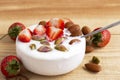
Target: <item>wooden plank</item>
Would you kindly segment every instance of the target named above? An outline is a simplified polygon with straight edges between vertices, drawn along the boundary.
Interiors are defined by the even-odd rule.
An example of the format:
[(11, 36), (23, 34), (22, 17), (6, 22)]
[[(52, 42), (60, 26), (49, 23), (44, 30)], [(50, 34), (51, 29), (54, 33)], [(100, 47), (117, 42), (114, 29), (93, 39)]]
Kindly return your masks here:
[[(110, 42), (106, 47), (99, 49), (96, 50), (89, 54), (86, 54), (84, 59), (82, 63), (78, 68), (71, 72), (67, 74), (59, 76), (51, 77), (49, 77), (37, 75), (28, 71), (25, 71), (25, 75), (28, 76), (29, 76), (30, 80), (80, 80), (78, 79), (85, 80), (89, 80), (87, 79), (94, 80), (102, 80), (106, 79), (113, 80), (113, 79), (115, 80), (119, 80), (120, 78), (120, 66), (119, 68), (120, 62), (120, 54), (119, 56), (120, 48), (119, 50), (120, 44), (118, 44), (120, 40), (120, 35), (112, 35), (111, 41)], [(10, 37), (6, 37), (6, 39), (1, 40), (0, 43), (0, 62), (2, 59), (3, 58), (8, 55), (16, 55), (15, 47), (15, 43), (8, 38)], [(102, 71), (98, 73), (95, 74), (87, 71), (83, 68), (85, 63), (89, 62), (90, 59), (91, 61), (92, 56), (97, 56), (101, 60), (100, 64), (102, 67)], [(2, 77), (2, 80), (4, 80), (4, 78), (2, 74), (0, 72), (0, 77)]]

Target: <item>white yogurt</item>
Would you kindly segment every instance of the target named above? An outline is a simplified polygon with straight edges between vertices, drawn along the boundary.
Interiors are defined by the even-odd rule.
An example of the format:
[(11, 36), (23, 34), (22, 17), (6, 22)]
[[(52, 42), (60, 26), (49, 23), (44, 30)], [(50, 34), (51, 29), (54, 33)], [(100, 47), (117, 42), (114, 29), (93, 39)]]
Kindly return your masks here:
[[(36, 50), (31, 50), (29, 46), (31, 44), (36, 44), (37, 50), (41, 45), (39, 41), (31, 40), (30, 42), (26, 43), (24, 43), (20, 41), (17, 38), (16, 43), (16, 49), (17, 55), (21, 60), (26, 68), (27, 69), (32, 72), (42, 75), (47, 75), (51, 76), (55, 75), (59, 75), (67, 73), (73, 70), (78, 67), (82, 60), (83, 60), (85, 53), (85, 38), (80, 38), (80, 36), (78, 37), (68, 37), (68, 39), (66, 39), (62, 44), (69, 50), (65, 52), (59, 51), (53, 48), (55, 47), (54, 42), (49, 43), (52, 45), (50, 45), (53, 50), (49, 52), (39, 52)], [(69, 46), (69, 42), (73, 39), (79, 39), (80, 41), (80, 42), (70, 45)], [(28, 27), (32, 30), (38, 25), (35, 25)]]

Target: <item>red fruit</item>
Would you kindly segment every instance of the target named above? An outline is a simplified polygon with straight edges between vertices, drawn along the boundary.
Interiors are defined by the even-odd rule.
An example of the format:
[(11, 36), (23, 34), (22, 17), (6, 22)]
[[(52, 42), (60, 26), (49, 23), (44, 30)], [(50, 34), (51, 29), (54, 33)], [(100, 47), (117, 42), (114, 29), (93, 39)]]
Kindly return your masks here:
[[(110, 32), (107, 30), (103, 30), (103, 31), (94, 35), (93, 36), (93, 40), (92, 41), (93, 45), (100, 47), (104, 47), (105, 46), (109, 43), (111, 36)], [(100, 28), (96, 28), (94, 31), (98, 29)]]
[(55, 27), (48, 27), (46, 33), (47, 37), (48, 35), (49, 41), (51, 41), (55, 40), (63, 35), (63, 30)]
[(46, 26), (49, 27), (53, 27), (53, 26), (57, 28), (59, 28), (63, 30), (64, 28), (64, 21), (62, 19), (56, 18), (52, 18), (51, 20), (47, 22)]
[(22, 23), (17, 22), (15, 23), (14, 23), (10, 26), (8, 30), (8, 34), (12, 40), (16, 40), (16, 38), (20, 32), (26, 28)]
[(40, 36), (44, 34), (45, 34), (46, 30), (46, 29), (43, 25), (39, 25), (36, 27), (35, 28), (33, 31), (33, 34), (36, 35), (40, 35)]
[(1, 65), (1, 72), (2, 72), (4, 76), (9, 77), (13, 77), (19, 74), (21, 70), (22, 64), (18, 58), (15, 56), (11, 55), (6, 57), (2, 60)]
[(23, 42), (29, 42), (31, 40), (32, 36), (30, 31), (28, 30), (30, 29), (26, 29), (24, 30), (18, 35), (18, 39)]

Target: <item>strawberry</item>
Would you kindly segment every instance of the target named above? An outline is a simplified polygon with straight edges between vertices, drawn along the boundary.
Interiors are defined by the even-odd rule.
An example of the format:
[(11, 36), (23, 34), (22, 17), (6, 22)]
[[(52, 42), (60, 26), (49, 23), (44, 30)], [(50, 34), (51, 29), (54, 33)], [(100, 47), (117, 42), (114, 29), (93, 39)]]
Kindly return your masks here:
[(18, 36), (18, 39), (23, 42), (29, 42), (30, 41), (32, 37), (31, 33), (29, 29), (27, 29), (23, 30)]
[(59, 28), (63, 30), (64, 28), (64, 21), (61, 19), (57, 18), (53, 18), (46, 23), (46, 27), (52, 27), (55, 26), (53, 27)]
[(15, 56), (11, 55), (10, 55), (8, 56), (7, 56), (2, 60), (1, 65), (1, 71), (4, 76), (9, 77), (13, 77), (19, 74), (21, 70), (22, 66), (22, 64), (20, 60)]
[[(103, 31), (98, 33), (94, 35), (93, 36), (93, 40), (92, 41), (93, 45), (100, 47), (104, 47), (105, 46), (109, 43), (111, 36), (110, 32), (107, 30), (103, 30)], [(100, 28), (96, 28), (94, 31), (98, 29)]]
[(57, 39), (63, 35), (63, 30), (55, 27), (48, 27), (46, 33), (47, 37), (48, 35), (49, 41), (57, 40), (55, 39)]
[(36, 27), (35, 28), (33, 31), (34, 36), (35, 35), (39, 35), (40, 36), (44, 34), (45, 34), (46, 30), (46, 29), (43, 25), (39, 25)]
[(15, 41), (16, 39), (16, 38), (20, 32), (24, 29), (25, 29), (25, 26), (21, 23), (18, 22), (14, 23), (10, 26), (8, 30), (8, 34), (6, 34), (0, 38), (0, 40), (4, 38), (5, 36), (9, 35), (11, 39)]

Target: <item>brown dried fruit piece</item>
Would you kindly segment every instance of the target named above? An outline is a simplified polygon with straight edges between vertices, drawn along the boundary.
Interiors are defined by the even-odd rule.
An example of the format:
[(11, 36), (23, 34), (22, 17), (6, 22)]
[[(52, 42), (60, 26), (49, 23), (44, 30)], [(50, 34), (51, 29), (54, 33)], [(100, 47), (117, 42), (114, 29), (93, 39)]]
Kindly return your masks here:
[(50, 43), (46, 40), (41, 40), (40, 43), (44, 45), (48, 45), (49, 47)]
[(78, 39), (73, 39), (68, 43), (71, 45), (74, 43), (79, 42), (81, 41)]
[(59, 44), (61, 45), (56, 45), (55, 48), (56, 50), (63, 51), (63, 52), (67, 51), (67, 48), (63, 45)]
[(38, 41), (45, 40), (47, 38), (44, 36), (34, 35), (33, 34), (32, 39)]
[(48, 52), (52, 50), (52, 48), (48, 46), (44, 45), (45, 46), (42, 46), (39, 48), (38, 49), (39, 52)]
[(34, 44), (30, 44), (30, 46), (29, 46), (31, 49), (32, 50), (36, 49), (36, 45)]
[(94, 55), (91, 61), (92, 63), (99, 64), (100, 62), (100, 60), (95, 56)]
[(76, 24), (73, 25), (68, 28), (69, 32), (70, 30), (71, 35), (69, 36), (78, 36), (82, 35), (82, 33), (80, 29), (80, 26)]
[(89, 63), (85, 64), (85, 66), (88, 70), (93, 72), (97, 72), (101, 71), (101, 66), (97, 64), (93, 63)]
[(94, 49), (94, 47), (90, 45), (86, 45), (86, 53), (89, 53), (93, 51)]
[(40, 21), (39, 24), (40, 25), (46, 26), (46, 21)]
[(65, 28), (68, 28), (72, 26), (73, 25), (75, 25), (71, 22), (66, 22), (65, 24)]
[(83, 26), (82, 29), (82, 33), (85, 35), (91, 32), (90, 28), (87, 26)]
[(57, 45), (62, 44), (62, 42), (66, 39), (64, 37), (60, 37), (62, 38), (58, 38), (57, 41), (56, 39), (54, 44)]

